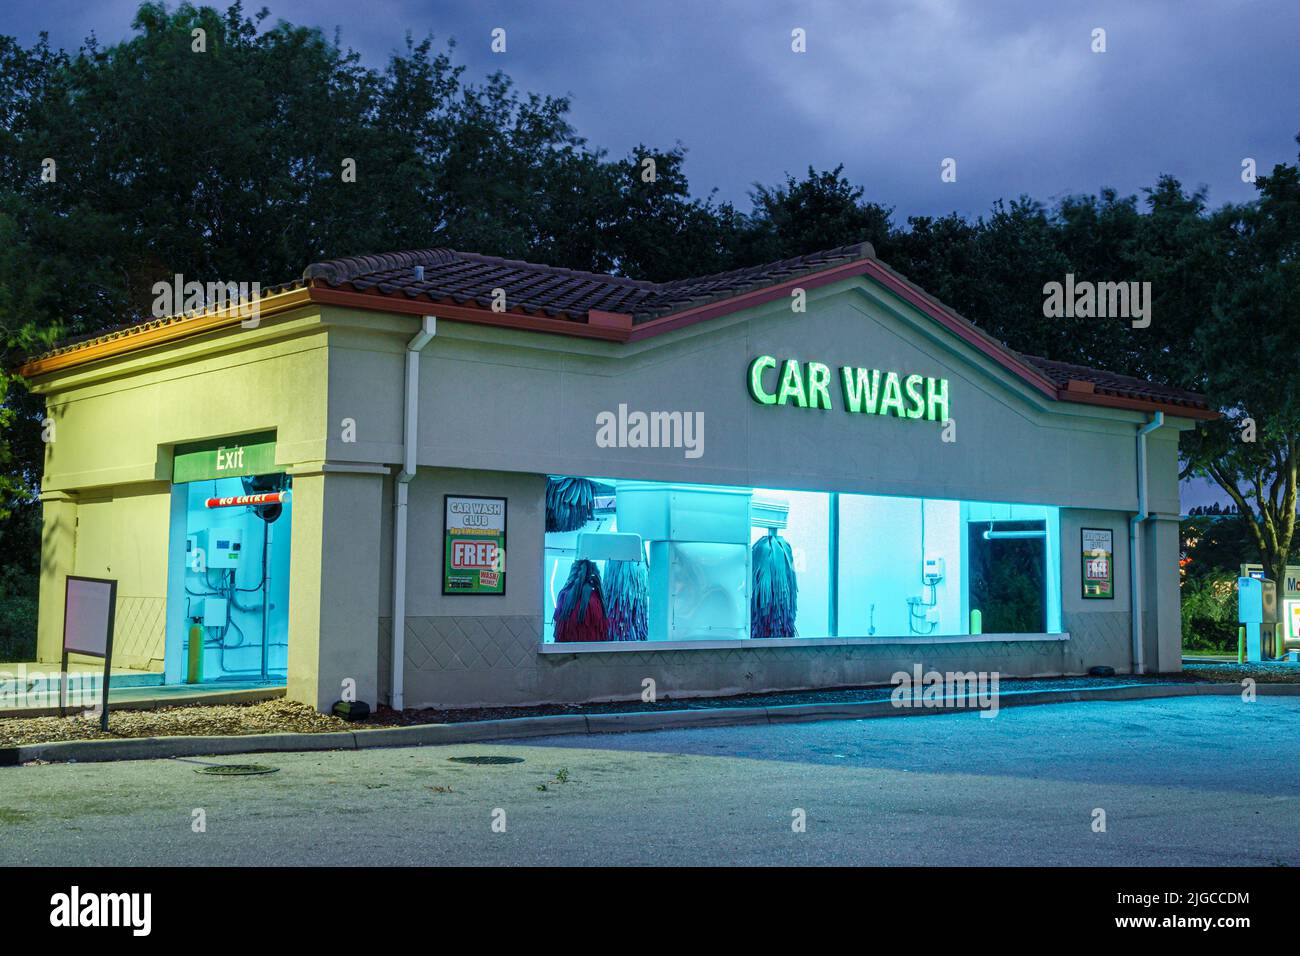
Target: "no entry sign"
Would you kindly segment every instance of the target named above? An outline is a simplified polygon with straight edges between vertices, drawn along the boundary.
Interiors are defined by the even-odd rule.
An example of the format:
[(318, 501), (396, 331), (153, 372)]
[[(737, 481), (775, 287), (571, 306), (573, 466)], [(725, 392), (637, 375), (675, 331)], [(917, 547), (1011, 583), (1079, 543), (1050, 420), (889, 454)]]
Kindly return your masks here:
[(245, 506), (259, 506), (277, 504), (283, 504), (287, 498), (287, 494), (282, 492), (247, 495), (207, 498), (204, 505), (208, 508), (232, 507)]

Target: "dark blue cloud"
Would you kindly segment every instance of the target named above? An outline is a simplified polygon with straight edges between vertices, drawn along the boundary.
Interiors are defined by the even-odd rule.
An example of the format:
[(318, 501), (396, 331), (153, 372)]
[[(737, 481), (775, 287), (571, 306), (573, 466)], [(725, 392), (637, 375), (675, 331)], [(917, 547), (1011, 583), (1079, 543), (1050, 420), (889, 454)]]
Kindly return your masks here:
[[(1246, 3), (1203, 0), (1069, 4), (975, 0), (880, 0), (793, 4), (740, 2), (501, 2), (421, 3), (414, 0), (280, 0), (270, 3), (272, 16), (342, 31), (343, 40), (376, 64), (402, 45), (405, 33), (456, 38), (459, 58), (476, 77), (501, 67), (526, 89), (573, 96), (575, 125), (591, 142), (621, 156), (641, 141), (662, 146), (680, 141), (690, 150), (687, 170), (695, 187), (743, 204), (751, 183), (841, 163), (875, 200), (894, 205), (900, 214), (986, 211), (994, 199), (1026, 193), (1045, 200), (1108, 186), (1133, 193), (1165, 172), (1210, 188), (1212, 202), (1245, 200), (1253, 191), (1239, 179), (1242, 158), (1256, 158), (1261, 170), (1295, 158), (1300, 84), (1300, 6), (1288, 0)], [(128, 35), (134, 1), (83, 3), (52, 0), (6, 12), (0, 29), (29, 40), (46, 28), (56, 43), (72, 48), (92, 29), (106, 43)], [(507, 30), (507, 52), (490, 53), (490, 33), (495, 26)], [(807, 53), (792, 53), (789, 33), (798, 26), (807, 32)], [(949, 156), (957, 161), (957, 182), (940, 182), (940, 162)], [(1094, 28), (1106, 30), (1107, 52), (1090, 52)]]

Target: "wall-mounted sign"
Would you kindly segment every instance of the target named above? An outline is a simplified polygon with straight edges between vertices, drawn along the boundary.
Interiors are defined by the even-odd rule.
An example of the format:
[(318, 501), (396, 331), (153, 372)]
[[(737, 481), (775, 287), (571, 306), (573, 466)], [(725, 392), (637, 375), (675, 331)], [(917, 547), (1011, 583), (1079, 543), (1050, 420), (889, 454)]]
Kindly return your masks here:
[(283, 471), (275, 462), (275, 432), (269, 432), (179, 445), (174, 449), (173, 483), (179, 483), (275, 473)]
[(1114, 592), (1113, 531), (1109, 529), (1082, 528), (1081, 533), (1082, 571), (1082, 597), (1086, 599), (1113, 599)]
[(505, 582), (507, 498), (444, 495), (444, 557), (443, 594), (505, 594)]
[(257, 507), (278, 504), (284, 504), (288, 499), (288, 492), (275, 492), (249, 495), (244, 495), (225, 497), (210, 497), (205, 500), (205, 507), (210, 508), (237, 507)]
[[(845, 412), (947, 422), (949, 417), (948, 379), (843, 365), (838, 371), (838, 390)], [(782, 363), (769, 354), (752, 359), (747, 372), (747, 388), (752, 399), (762, 405), (793, 405), (797, 408), (832, 409), (832, 374), (829, 367), (819, 362), (802, 363), (795, 359), (785, 359)]]

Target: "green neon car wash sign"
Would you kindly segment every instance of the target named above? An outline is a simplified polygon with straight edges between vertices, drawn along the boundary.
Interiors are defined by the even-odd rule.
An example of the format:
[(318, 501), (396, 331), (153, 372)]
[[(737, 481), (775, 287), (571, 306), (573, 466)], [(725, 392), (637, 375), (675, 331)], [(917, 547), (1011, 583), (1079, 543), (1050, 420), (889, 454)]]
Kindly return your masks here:
[[(950, 418), (948, 380), (914, 374), (902, 376), (897, 372), (843, 365), (838, 371), (838, 389), (845, 412), (945, 422)], [(780, 363), (774, 356), (762, 355), (752, 360), (747, 370), (747, 388), (752, 399), (761, 405), (793, 405), (797, 408), (832, 409), (832, 371), (827, 365), (817, 362), (802, 363), (793, 358)]]
[(267, 432), (179, 445), (174, 450), (173, 483), (275, 473), (284, 471), (275, 461), (275, 432)]

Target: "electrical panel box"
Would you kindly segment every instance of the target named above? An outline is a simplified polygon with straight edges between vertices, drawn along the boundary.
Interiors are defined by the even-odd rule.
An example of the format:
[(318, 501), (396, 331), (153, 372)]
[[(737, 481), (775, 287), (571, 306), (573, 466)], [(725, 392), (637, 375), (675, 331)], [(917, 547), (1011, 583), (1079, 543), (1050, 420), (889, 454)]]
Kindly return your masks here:
[(928, 556), (924, 558), (923, 569), (923, 580), (926, 585), (936, 585), (944, 579), (945, 573), (945, 562), (943, 557), (935, 556)]
[(223, 628), (227, 625), (229, 612), (228, 601), (224, 598), (208, 597), (191, 600), (188, 613), (190, 619), (207, 627)]
[(203, 623), (205, 627), (226, 627), (228, 619), (228, 607), (226, 599), (210, 597), (204, 599), (203, 608)]
[[(216, 528), (200, 530), (195, 536), (197, 548), (201, 551), (205, 567), (213, 569), (228, 569), (240, 567), (242, 551), (243, 528), (231, 528)], [(190, 560), (191, 567), (195, 566), (195, 561)]]

